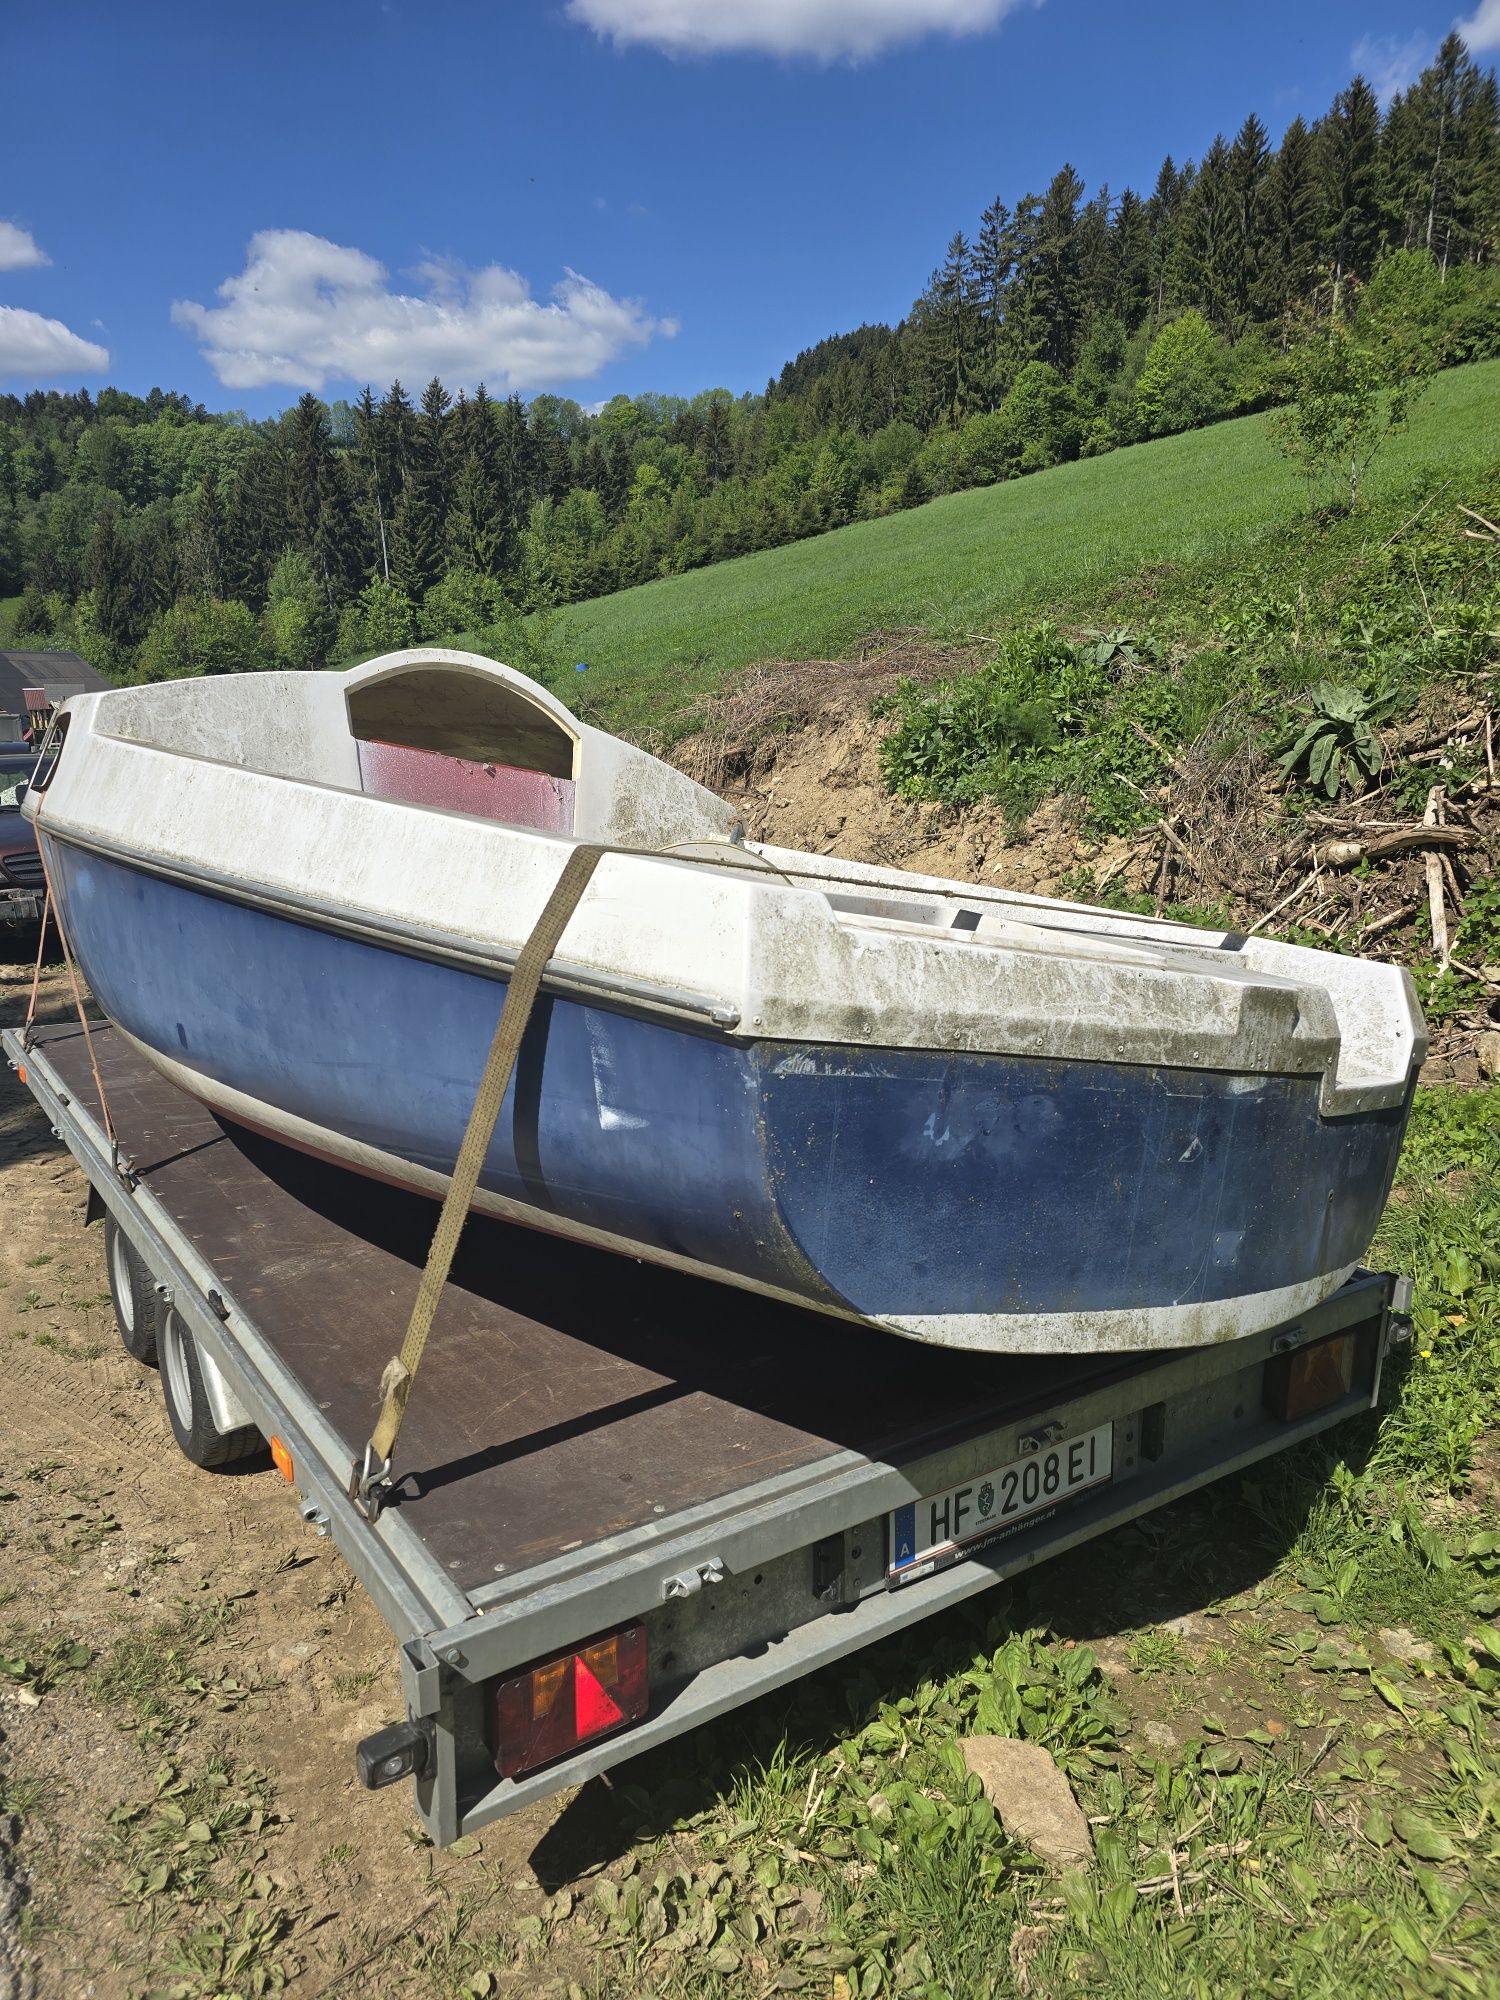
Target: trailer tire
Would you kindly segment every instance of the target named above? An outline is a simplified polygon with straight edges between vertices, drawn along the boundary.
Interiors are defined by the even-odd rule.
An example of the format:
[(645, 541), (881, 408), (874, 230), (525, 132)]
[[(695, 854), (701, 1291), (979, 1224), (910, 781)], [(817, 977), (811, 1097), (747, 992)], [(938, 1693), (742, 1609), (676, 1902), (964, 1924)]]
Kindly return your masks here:
[(190, 1462), (203, 1469), (222, 1469), (261, 1454), (267, 1448), (260, 1432), (253, 1424), (222, 1432), (214, 1422), (204, 1382), (196, 1344), (178, 1312), (169, 1308), (162, 1314), (159, 1339), (161, 1381), (168, 1419), (177, 1444)]
[(152, 1274), (113, 1215), (106, 1215), (104, 1225), (105, 1255), (110, 1295), (120, 1339), (127, 1352), (141, 1364), (152, 1367), (158, 1365), (158, 1339), (162, 1305)]

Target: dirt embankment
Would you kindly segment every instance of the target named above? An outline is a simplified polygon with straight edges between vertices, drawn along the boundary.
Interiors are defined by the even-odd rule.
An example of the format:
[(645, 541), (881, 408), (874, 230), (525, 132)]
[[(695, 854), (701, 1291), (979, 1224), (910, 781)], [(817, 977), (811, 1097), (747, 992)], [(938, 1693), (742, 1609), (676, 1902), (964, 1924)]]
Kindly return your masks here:
[(889, 725), (871, 719), (871, 704), (904, 677), (924, 682), (943, 678), (975, 663), (978, 653), (923, 644), (914, 633), (873, 634), (858, 661), (777, 663), (750, 669), (729, 695), (709, 708), (703, 728), (667, 753), (680, 768), (740, 808), (751, 839), (1028, 892), (1055, 894), (1066, 876), (1081, 867), (1107, 870), (1128, 850), (1129, 842), (1087, 840), (1052, 801), (1042, 807), (1018, 837), (1008, 830), (998, 804), (986, 800), (964, 810), (896, 798), (885, 789), (879, 770), (879, 745)]
[(1500, 866), (1500, 725), (1464, 687), (1434, 686), (1413, 718), (1384, 734), (1388, 762), (1379, 782), (1357, 798), (1288, 797), (1269, 753), (1242, 730), (1218, 742), (1211, 734), (1167, 761), (1168, 781), (1145, 802), (1155, 817), (1129, 835), (1091, 838), (1065, 800), (1046, 799), (1023, 827), (1008, 827), (998, 803), (986, 799), (964, 808), (895, 798), (880, 778), (880, 744), (891, 724), (872, 719), (871, 704), (903, 678), (932, 682), (978, 663), (979, 652), (932, 647), (910, 632), (874, 634), (858, 661), (768, 664), (751, 670), (705, 714), (702, 728), (668, 752), (683, 770), (739, 807), (752, 839), (1013, 890), (1093, 901), (1105, 887), (1151, 898), (1158, 912), (1177, 904), (1207, 907), (1227, 926), (1289, 932), (1303, 942), (1418, 966), (1449, 964), (1466, 987), (1431, 1011), (1433, 1055), (1425, 1080), (1472, 1083), (1496, 1073), (1495, 1036), (1500, 1024), (1500, 965), (1465, 961), (1461, 925), (1472, 891), (1491, 882)]

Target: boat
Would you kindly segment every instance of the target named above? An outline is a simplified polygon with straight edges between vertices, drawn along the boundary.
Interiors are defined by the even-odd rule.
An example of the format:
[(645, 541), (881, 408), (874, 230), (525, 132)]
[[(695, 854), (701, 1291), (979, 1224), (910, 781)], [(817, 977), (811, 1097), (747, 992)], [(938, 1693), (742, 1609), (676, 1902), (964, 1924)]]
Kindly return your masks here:
[(62, 705), (27, 799), (64, 930), (107, 1019), (166, 1075), (222, 1117), (342, 1167), (441, 1196), (447, 1186), (517, 957), (580, 843), (605, 848), (546, 970), (478, 1185), (478, 1210), (929, 1343), (998, 1353), (1129, 1351), (1233, 1340), (1310, 1310), (1359, 1265), (1388, 1194), (1426, 1038), (1413, 987), (1403, 970), (1298, 946), (777, 847), (748, 838), (733, 808), (664, 762), (582, 721), (541, 685), (491, 659), (424, 646), (336, 672), (227, 675), (81, 694)]

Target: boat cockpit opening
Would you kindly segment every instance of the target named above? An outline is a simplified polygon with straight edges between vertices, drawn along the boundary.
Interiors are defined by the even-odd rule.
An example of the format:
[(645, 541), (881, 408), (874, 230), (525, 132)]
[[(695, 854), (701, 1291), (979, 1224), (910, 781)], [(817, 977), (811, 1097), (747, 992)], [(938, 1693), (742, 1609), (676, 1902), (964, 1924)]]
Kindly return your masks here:
[(573, 833), (578, 739), (558, 718), (509, 682), (453, 666), (436, 664), (403, 669), (352, 688), (347, 697), (350, 732), (356, 743), (362, 791), (371, 795), (563, 834)]

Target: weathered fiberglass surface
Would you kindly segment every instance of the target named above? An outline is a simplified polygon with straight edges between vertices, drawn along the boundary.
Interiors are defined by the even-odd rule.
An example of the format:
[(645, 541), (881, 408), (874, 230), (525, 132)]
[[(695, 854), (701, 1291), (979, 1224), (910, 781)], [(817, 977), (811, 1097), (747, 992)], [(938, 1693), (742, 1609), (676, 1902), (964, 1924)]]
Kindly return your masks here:
[[(481, 1177), (484, 1189), (527, 1206), (552, 1227), (573, 1223), (869, 1318), (1104, 1311), (1229, 1299), (1299, 1283), (1353, 1264), (1368, 1244), (1394, 1168), (1405, 1108), (1322, 1119), (1317, 1080), (942, 1052), (858, 1050), (733, 1039), (551, 995), (539, 1007)], [(506, 988), (480, 973), (350, 938), (165, 879), (48, 838), (72, 942), (106, 1013), (149, 1049), (305, 1125), (437, 1173), (451, 1170)]]

